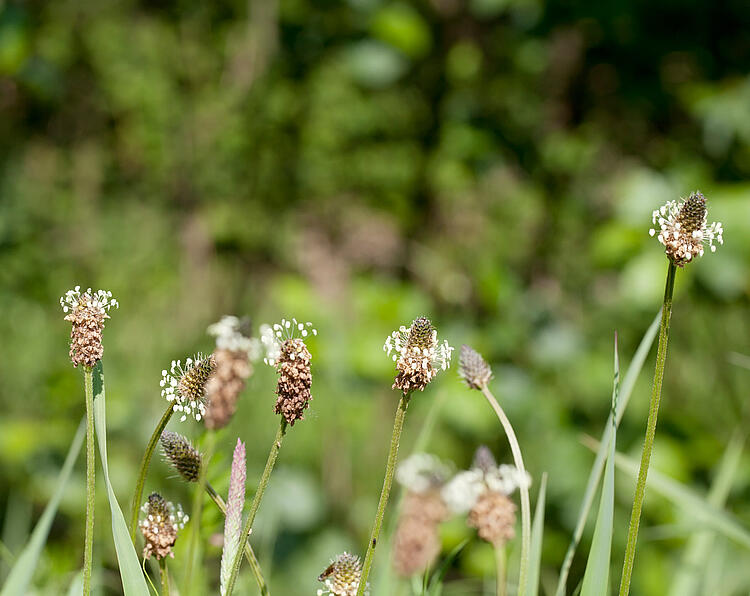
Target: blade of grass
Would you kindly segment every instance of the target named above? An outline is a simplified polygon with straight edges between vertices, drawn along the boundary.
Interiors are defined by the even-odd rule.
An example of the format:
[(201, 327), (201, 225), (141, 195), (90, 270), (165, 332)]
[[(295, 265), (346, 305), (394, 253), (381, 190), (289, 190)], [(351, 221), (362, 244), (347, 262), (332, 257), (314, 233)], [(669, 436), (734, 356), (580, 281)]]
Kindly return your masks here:
[(112, 531), (124, 594), (138, 596), (148, 595), (149, 593), (127, 525), (111, 484), (108, 467), (106, 437), (106, 407), (103, 368), (100, 360), (93, 371), (94, 405), (94, 417), (100, 455), (111, 513)]
[(75, 574), (67, 592), (67, 596), (81, 596), (83, 589), (83, 570), (81, 570)]
[[(711, 504), (704, 498), (691, 489), (676, 481), (654, 470), (649, 471), (649, 485), (654, 491), (686, 511), (691, 516), (696, 525), (703, 524), (706, 528), (714, 530), (745, 548), (750, 549), (750, 532), (732, 515), (726, 511)], [(639, 464), (636, 460), (620, 453), (615, 453), (615, 466), (635, 478), (638, 472)], [(583, 442), (591, 449), (595, 451), (599, 448), (599, 443), (591, 437), (584, 437)]]
[(471, 540), (471, 538), (466, 538), (452, 549), (443, 561), (440, 566), (433, 575), (430, 581), (428, 592), (429, 596), (440, 596), (444, 579), (451, 566)]
[[(672, 583), (669, 596), (690, 596), (699, 593), (700, 584), (707, 574), (707, 565), (714, 541), (715, 532), (708, 530), (700, 530), (693, 532), (685, 548), (684, 554), (676, 577)], [(732, 436), (723, 456), (717, 473), (707, 498), (708, 503), (719, 509), (724, 506), (740, 463), (746, 437), (740, 431), (735, 431)]]
[(612, 430), (608, 448), (608, 453), (602, 487), (599, 509), (588, 559), (584, 575), (581, 591), (581, 596), (600, 596), (609, 592), (609, 574), (613, 529), (615, 478), (614, 472), (615, 468), (614, 464), (616, 440), (616, 428), (615, 423), (619, 389), (619, 365), (617, 343), (617, 337), (615, 333), (614, 366), (614, 376), (612, 400), (612, 413), (611, 420)]
[(529, 562), (528, 591), (530, 596), (537, 596), (539, 592), (539, 584), (541, 560), (544, 526), (546, 495), (547, 474), (543, 473), (539, 490), (531, 532), (531, 540)]
[(74, 437), (59, 475), (54, 493), (41, 516), (28, 542), (14, 564), (0, 594), (0, 596), (11, 596), (28, 593), (28, 589), (34, 572), (38, 566), (38, 561), (47, 539), (53, 521), (76, 460), (80, 452), (85, 434), (85, 420), (82, 420)]
[[(636, 382), (659, 329), (661, 318), (661, 311), (659, 311), (644, 335), (635, 353), (622, 382), (617, 406), (614, 415), (610, 413), (600, 444), (605, 446), (598, 451), (590, 473), (573, 535), (562, 565), (555, 596), (564, 596), (568, 577), (577, 546), (580, 542), (603, 470), (607, 456), (607, 448), (614, 428), (618, 427), (626, 409)], [(612, 423), (613, 417), (615, 422), (614, 427)]]

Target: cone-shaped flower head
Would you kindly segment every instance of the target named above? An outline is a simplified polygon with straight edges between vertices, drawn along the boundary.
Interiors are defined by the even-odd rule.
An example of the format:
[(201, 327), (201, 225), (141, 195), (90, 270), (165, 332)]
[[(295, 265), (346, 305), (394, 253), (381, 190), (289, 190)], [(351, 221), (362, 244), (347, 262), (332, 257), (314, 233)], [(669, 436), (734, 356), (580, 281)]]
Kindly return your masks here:
[[(362, 570), (362, 566), (359, 557), (345, 552), (336, 557), (329, 566), (319, 575), (318, 580), (324, 583), (324, 588), (318, 589), (317, 594), (320, 596), (328, 595), (333, 596), (356, 596), (361, 578)], [(365, 589), (364, 594), (369, 594), (369, 590)]]
[(479, 537), (499, 548), (515, 536), (516, 506), (505, 494), (489, 490), (481, 495), (469, 513), (467, 524), (477, 529)]
[(487, 385), (492, 377), (492, 372), (490, 367), (480, 354), (467, 345), (463, 344), (460, 350), (459, 363), (459, 376), (462, 378), (469, 388), (480, 390)]
[(213, 430), (221, 429), (228, 424), (236, 411), (238, 401), (248, 379), (253, 371), (252, 363), (259, 358), (261, 351), (260, 340), (251, 337), (251, 326), (248, 318), (240, 319), (234, 316), (224, 316), (219, 322), (209, 326), (208, 333), (216, 337), (216, 348), (213, 353), (216, 369), (206, 386), (207, 406), (205, 417), (206, 427)]
[(714, 222), (707, 226), (707, 216), (706, 199), (699, 191), (691, 193), (688, 198), (679, 202), (670, 201), (652, 213), (652, 222), (660, 227), (648, 230), (651, 236), (657, 235), (659, 242), (665, 246), (667, 256), (677, 265), (681, 267), (695, 258), (704, 254), (704, 249), (707, 244), (714, 253), (716, 248), (715, 240), (718, 244), (723, 244), (723, 228), (721, 222)]
[(420, 317), (414, 320), (410, 328), (402, 326), (388, 337), (384, 344), (384, 351), (396, 361), (398, 373), (393, 384), (393, 389), (398, 389), (405, 393), (410, 393), (416, 390), (422, 391), (437, 374), (439, 370), (444, 370), (449, 367), (452, 350), (447, 341), (438, 342), (437, 333), (430, 320), (425, 317)]
[(172, 361), (169, 371), (163, 369), (160, 383), (162, 396), (170, 402), (174, 403), (174, 411), (182, 412), (181, 421), (186, 420), (187, 416), (192, 416), (199, 421), (205, 415), (206, 409), (205, 400), (207, 383), (215, 371), (215, 362), (213, 356), (205, 356), (199, 353), (192, 358), (187, 358), (184, 368), (180, 360)]
[(276, 391), (277, 399), (274, 410), (278, 414), (282, 414), (289, 425), (293, 426), (297, 420), (302, 420), (304, 411), (312, 398), (310, 390), (312, 378), (310, 365), (311, 355), (304, 340), (310, 333), (317, 336), (317, 330), (313, 328), (311, 323), (300, 323), (295, 319), (288, 320), (282, 319), (281, 323), (277, 323), (272, 328), (265, 326), (261, 340), (268, 355), (263, 360), (268, 364), (275, 367), (279, 375)]
[(95, 293), (89, 288), (82, 294), (78, 285), (73, 289), (68, 291), (60, 300), (61, 307), (66, 315), (64, 319), (72, 323), (70, 350), (69, 355), (74, 366), (82, 365), (91, 368), (101, 359), (103, 353), (102, 332), (105, 326), (105, 320), (111, 317), (106, 313), (112, 308), (119, 308), (119, 303), (113, 298), (111, 291), (99, 290)]
[(231, 470), (229, 491), (227, 501), (224, 534), (224, 544), (221, 561), (220, 572), (220, 579), (221, 595), (225, 594), (231, 572), (232, 565), (239, 546), (240, 539), (242, 532), (242, 513), (245, 497), (246, 471), (246, 454), (245, 445), (238, 439), (234, 452)]
[(201, 455), (185, 436), (171, 431), (164, 431), (160, 437), (160, 441), (164, 455), (181, 477), (188, 482), (197, 482), (200, 474), (202, 460)]
[(145, 518), (140, 521), (139, 526), (146, 542), (143, 554), (144, 558), (149, 559), (153, 553), (158, 560), (167, 556), (174, 557), (172, 547), (176, 542), (178, 531), (182, 529), (189, 519), (180, 506), (175, 507), (172, 503), (167, 501), (155, 491), (148, 498), (142, 509), (145, 514)]

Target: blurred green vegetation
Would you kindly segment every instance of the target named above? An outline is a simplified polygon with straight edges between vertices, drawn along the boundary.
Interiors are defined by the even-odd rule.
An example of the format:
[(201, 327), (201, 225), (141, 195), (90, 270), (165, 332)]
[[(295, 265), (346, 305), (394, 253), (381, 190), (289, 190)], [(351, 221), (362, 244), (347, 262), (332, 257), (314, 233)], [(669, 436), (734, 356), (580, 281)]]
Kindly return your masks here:
[[(57, 298), (75, 284), (110, 289), (122, 305), (105, 329), (110, 465), (120, 503), (127, 508), (139, 458), (164, 406), (157, 381), (170, 360), (213, 348), (204, 328), (227, 313), (252, 316), (256, 324), (293, 316), (315, 322), (313, 403), (310, 413), (288, 436), (253, 536), (277, 594), (314, 594), (315, 579), (333, 555), (347, 548), (363, 554), (379, 491), (396, 396), (390, 388), (393, 366), (380, 349), (389, 332), (424, 312), (452, 344), (470, 343), (493, 363), (495, 389), (513, 421), (533, 477), (549, 472), (542, 584), (553, 587), (594, 456), (579, 442), (581, 432), (599, 436), (609, 410), (613, 332), (617, 329), (625, 365), (660, 304), (667, 262), (648, 232), (651, 210), (699, 187), (710, 200), (709, 219), (724, 221), (726, 245), (678, 273), (673, 328), (653, 467), (704, 491), (733, 429), (747, 427), (747, 370), (732, 364), (731, 353), (750, 354), (750, 72), (750, 7), (740, 0), (587, 3), (532, 0), (434, 0), (409, 3), (386, 0), (322, 0), (27, 2), (0, 0), (0, 380), (0, 579), (50, 496), (58, 470), (83, 412), (82, 376), (67, 360), (67, 333)], [(426, 448), (463, 468), (482, 442), (509, 461), (507, 442), (480, 396), (463, 388), (451, 370), (412, 401), (401, 456), (408, 454), (433, 407), (438, 419)], [(664, 595), (680, 560), (692, 520), (663, 499), (648, 495), (633, 594)], [(275, 427), (272, 371), (260, 364), (231, 426), (223, 434), (209, 477), (224, 491), (236, 436), (247, 442), (250, 484), (260, 474)], [(80, 462), (34, 580), (41, 594), (62, 594), (81, 565), (85, 470)], [(445, 594), (479, 594), (494, 572), (490, 547), (473, 541), (450, 572)], [(637, 456), (645, 423), (652, 361), (648, 361), (619, 434), (618, 449)], [(95, 556), (104, 567), (97, 580), (108, 593), (119, 592), (104, 492), (99, 491)], [(618, 474), (612, 576), (619, 577), (633, 482)], [(748, 593), (750, 571), (731, 562), (748, 555), (721, 542), (728, 594)], [(750, 459), (743, 458), (727, 507), (750, 524)], [(188, 506), (190, 492), (155, 458), (147, 485)], [(471, 533), (459, 522), (443, 527), (445, 553)], [(209, 547), (208, 580), (217, 581), (219, 547)], [(217, 514), (206, 508), (206, 537), (222, 530)], [(198, 438), (200, 425), (171, 423), (174, 429)], [(571, 586), (581, 579), (585, 556), (574, 561)], [(375, 560), (381, 574), (388, 562), (385, 548)]]

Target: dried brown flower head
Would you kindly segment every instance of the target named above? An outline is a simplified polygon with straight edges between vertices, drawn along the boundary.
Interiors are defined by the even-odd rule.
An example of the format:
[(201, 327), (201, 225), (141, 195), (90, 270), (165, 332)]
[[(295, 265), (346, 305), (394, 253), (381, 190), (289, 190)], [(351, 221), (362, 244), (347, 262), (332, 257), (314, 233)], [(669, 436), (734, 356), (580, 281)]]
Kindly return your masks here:
[(467, 345), (463, 344), (460, 350), (459, 363), (459, 376), (462, 378), (469, 388), (480, 390), (489, 383), (492, 377), (492, 372), (490, 367), (480, 354)]
[(170, 431), (164, 431), (160, 437), (160, 441), (164, 454), (167, 459), (184, 480), (191, 482), (197, 482), (200, 474), (202, 458), (200, 454), (193, 446), (187, 438), (177, 433)]
[(413, 321), (412, 325), (407, 329), (404, 325), (394, 332), (385, 340), (384, 349), (389, 356), (394, 351), (392, 358), (397, 364), (398, 373), (393, 384), (393, 389), (398, 389), (407, 394), (417, 390), (423, 391), (427, 385), (437, 374), (439, 369), (445, 370), (449, 367), (452, 350), (447, 341), (439, 343), (437, 339), (437, 332), (428, 318), (420, 317)]
[[(356, 596), (361, 579), (362, 569), (361, 561), (357, 556), (344, 552), (336, 557), (326, 569), (319, 575), (318, 580), (324, 583), (324, 587), (317, 590), (318, 596)], [(370, 594), (366, 587), (364, 594)]]
[(469, 513), (467, 522), (469, 526), (476, 528), (480, 537), (498, 547), (503, 545), (515, 536), (516, 506), (504, 493), (493, 491), (486, 491), (478, 499), (476, 503)]
[(394, 538), (392, 557), (394, 569), (401, 577), (407, 577), (423, 572), (435, 561), (441, 550), (441, 543), (439, 535), (439, 524), (448, 517), (449, 513), (441, 498), (438, 489), (422, 493), (414, 492), (408, 492), (405, 498), (403, 507)]
[(111, 317), (106, 313), (112, 308), (118, 308), (119, 304), (112, 296), (111, 292), (99, 290), (93, 294), (90, 287), (84, 293), (80, 293), (80, 285), (69, 291), (59, 300), (65, 315), (64, 319), (72, 323), (70, 348), (69, 355), (74, 366), (81, 364), (88, 368), (93, 368), (103, 355), (102, 332), (105, 326), (105, 320)]
[(659, 225), (659, 229), (651, 228), (648, 233), (652, 236), (658, 234), (658, 240), (666, 247), (665, 251), (667, 255), (676, 265), (683, 267), (695, 258), (704, 254), (704, 245), (707, 243), (713, 253), (716, 249), (714, 240), (723, 245), (723, 228), (721, 222), (714, 222), (707, 226), (707, 217), (706, 198), (697, 190), (679, 204), (675, 201), (670, 201), (652, 213), (652, 222)]
[(149, 559), (152, 554), (159, 560), (167, 556), (174, 557), (172, 547), (176, 542), (178, 531), (182, 529), (189, 519), (183, 512), (181, 506), (175, 508), (173, 504), (164, 500), (162, 496), (154, 491), (148, 498), (142, 509), (146, 517), (140, 521), (139, 526), (145, 540), (145, 545), (143, 553), (144, 558)]
[(282, 414), (287, 423), (292, 426), (298, 420), (302, 420), (304, 411), (312, 398), (310, 390), (312, 379), (310, 364), (311, 355), (303, 339), (311, 333), (317, 336), (317, 330), (313, 328), (311, 323), (300, 323), (295, 319), (288, 320), (282, 319), (281, 323), (265, 329), (261, 339), (267, 352), (266, 363), (275, 367), (279, 375), (276, 391), (277, 399), (274, 409), (277, 414)]

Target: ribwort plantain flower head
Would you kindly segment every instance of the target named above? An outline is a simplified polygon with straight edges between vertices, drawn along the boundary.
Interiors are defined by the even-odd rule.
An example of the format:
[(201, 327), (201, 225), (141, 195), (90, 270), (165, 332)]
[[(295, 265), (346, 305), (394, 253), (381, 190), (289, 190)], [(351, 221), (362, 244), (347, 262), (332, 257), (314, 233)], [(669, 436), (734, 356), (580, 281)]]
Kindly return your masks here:
[(425, 453), (416, 453), (401, 461), (396, 470), (396, 481), (410, 491), (416, 493), (424, 493), (438, 489), (444, 485), (451, 473), (451, 467), (444, 463), (436, 456)]
[(703, 256), (706, 244), (713, 253), (717, 247), (715, 243), (723, 244), (723, 225), (719, 222), (713, 222), (707, 226), (707, 217), (706, 198), (697, 190), (687, 198), (678, 202), (670, 201), (652, 213), (652, 221), (657, 227), (649, 229), (649, 233), (652, 237), (656, 235), (660, 243), (665, 246), (665, 252), (672, 262), (681, 267), (690, 262), (696, 257)]
[(160, 384), (162, 388), (161, 394), (167, 401), (172, 402), (174, 411), (182, 412), (181, 421), (185, 421), (188, 415), (200, 421), (206, 412), (206, 385), (215, 371), (216, 365), (212, 355), (206, 356), (200, 353), (191, 358), (187, 358), (183, 367), (180, 360), (172, 361), (169, 371), (163, 369)]
[(397, 364), (398, 373), (393, 384), (393, 389), (398, 389), (405, 393), (410, 393), (416, 390), (423, 391), (427, 385), (437, 374), (439, 370), (446, 370), (450, 365), (451, 354), (453, 349), (445, 339), (442, 343), (437, 340), (437, 332), (428, 318), (420, 317), (413, 321), (409, 328), (402, 326), (391, 334), (385, 341), (383, 349)]
[(189, 517), (184, 513), (180, 504), (176, 507), (170, 502), (166, 501), (160, 494), (154, 492), (148, 498), (142, 509), (145, 516), (139, 523), (139, 527), (145, 539), (145, 547), (143, 553), (144, 558), (149, 559), (152, 554), (159, 560), (167, 556), (174, 558), (172, 548), (176, 541), (178, 533), (185, 525), (189, 521)]
[(185, 481), (190, 482), (197, 482), (199, 478), (202, 461), (201, 455), (185, 436), (171, 431), (164, 431), (160, 438), (162, 449), (165, 457)]
[(81, 286), (76, 286), (59, 299), (63, 312), (67, 314), (63, 319), (72, 323), (71, 340), (69, 355), (75, 368), (80, 364), (91, 369), (101, 358), (103, 353), (102, 332), (105, 326), (105, 320), (109, 318), (108, 311), (114, 308), (119, 308), (119, 302), (113, 298), (111, 292), (103, 290), (92, 292), (91, 287), (81, 294)]
[(312, 322), (300, 323), (295, 319), (282, 319), (280, 323), (263, 327), (261, 340), (267, 353), (264, 362), (275, 367), (279, 375), (276, 391), (277, 399), (274, 409), (275, 413), (282, 414), (287, 423), (292, 427), (296, 421), (303, 419), (303, 414), (312, 398), (310, 390), (312, 378), (310, 365), (311, 355), (304, 340), (311, 334), (317, 336), (317, 330), (312, 327)]
[(460, 348), (459, 365), (459, 375), (464, 381), (469, 388), (480, 390), (489, 383), (492, 377), (492, 371), (487, 362), (483, 359), (481, 355), (469, 346), (465, 344)]
[(225, 427), (230, 421), (236, 411), (239, 398), (246, 385), (246, 381), (253, 372), (252, 363), (261, 356), (261, 343), (259, 339), (251, 337), (251, 326), (248, 318), (240, 319), (234, 316), (224, 316), (220, 321), (208, 327), (208, 333), (216, 337), (216, 348), (212, 354), (217, 368), (206, 386), (207, 404), (205, 423), (207, 428), (215, 430)]
[[(318, 580), (324, 583), (324, 587), (317, 590), (317, 596), (356, 596), (361, 579), (362, 571), (362, 565), (359, 557), (345, 552), (336, 557), (326, 569), (319, 575)], [(367, 587), (363, 594), (370, 595)]]

